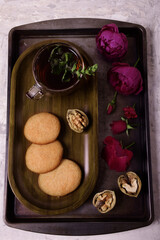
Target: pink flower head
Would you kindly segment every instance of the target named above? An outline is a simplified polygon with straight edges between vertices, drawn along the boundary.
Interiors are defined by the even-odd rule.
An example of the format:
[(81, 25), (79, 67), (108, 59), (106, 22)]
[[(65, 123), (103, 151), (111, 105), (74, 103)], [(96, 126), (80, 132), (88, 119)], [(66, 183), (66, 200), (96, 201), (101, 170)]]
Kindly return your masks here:
[(143, 89), (142, 83), (143, 83), (142, 77), (140, 71), (135, 67), (131, 67), (129, 64), (125, 63), (112, 63), (113, 67), (110, 68), (108, 72), (108, 79), (110, 83), (118, 93), (125, 95), (135, 94), (136, 95), (140, 93)]
[(96, 41), (97, 47), (101, 54), (103, 54), (107, 59), (112, 61), (115, 60), (121, 59), (126, 53), (128, 49), (128, 42), (127, 38), (123, 33), (119, 33), (119, 32), (118, 28), (116, 24), (112, 23), (113, 24), (108, 24), (102, 27), (102, 28), (96, 37)]
[(117, 121), (114, 121), (110, 124), (111, 128), (113, 134), (119, 134), (125, 131), (126, 131), (126, 133), (129, 137), (129, 130), (134, 129), (128, 122), (128, 119), (126, 119), (122, 117), (121, 116), (121, 120)]
[(117, 121), (114, 121), (110, 124), (112, 132), (114, 133), (112, 134), (119, 134), (125, 131), (126, 131), (127, 127), (127, 125), (125, 121), (121, 120)]
[(102, 152), (102, 156), (107, 163), (109, 167), (111, 170), (115, 170), (118, 172), (126, 171), (126, 170), (128, 167), (133, 156), (133, 152), (127, 149), (123, 149), (119, 141), (114, 138), (110, 136), (109, 136), (105, 138), (104, 142), (105, 146)]
[(132, 107), (125, 107), (124, 109), (123, 107), (124, 114), (127, 119), (131, 119), (136, 118), (138, 117), (136, 112), (134, 108)]

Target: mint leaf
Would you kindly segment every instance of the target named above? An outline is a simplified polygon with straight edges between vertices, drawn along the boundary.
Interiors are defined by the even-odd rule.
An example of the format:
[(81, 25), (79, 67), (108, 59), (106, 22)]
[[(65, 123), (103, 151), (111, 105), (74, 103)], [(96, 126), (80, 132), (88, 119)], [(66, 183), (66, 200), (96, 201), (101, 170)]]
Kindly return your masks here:
[(86, 70), (85, 66), (83, 69), (81, 67), (75, 72), (78, 78), (82, 77), (82, 76), (86, 77), (86, 75), (92, 76), (93, 75), (94, 77), (94, 74), (96, 71), (98, 67), (98, 65), (96, 64), (92, 65), (94, 66), (89, 66)]
[(58, 45), (54, 48), (53, 49), (50, 54), (49, 61), (48, 59), (49, 62), (52, 61), (53, 55), (54, 55), (56, 50), (59, 49), (59, 45)]
[(78, 62), (75, 62), (75, 58), (74, 53), (70, 52), (63, 52), (63, 48), (61, 46), (57, 45), (53, 48), (50, 54), (50, 56), (48, 60), (50, 63), (51, 69), (51, 73), (56, 74), (56, 75), (63, 74), (61, 81), (64, 82), (69, 82), (74, 75), (76, 75), (78, 79), (85, 77), (86, 79), (86, 75), (94, 75), (98, 67), (97, 63), (92, 66), (82, 68), (81, 65), (78, 69)]
[(76, 70), (77, 66), (77, 64), (75, 62), (74, 65), (72, 67), (71, 71), (74, 72)]

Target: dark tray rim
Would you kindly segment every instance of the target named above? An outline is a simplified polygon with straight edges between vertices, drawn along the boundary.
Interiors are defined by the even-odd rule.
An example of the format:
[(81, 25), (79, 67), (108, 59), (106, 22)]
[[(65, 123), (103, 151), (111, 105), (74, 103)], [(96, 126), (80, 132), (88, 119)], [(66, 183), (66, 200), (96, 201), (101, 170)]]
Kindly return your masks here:
[[(9, 117), (10, 82), (11, 66), (11, 62), (8, 60), (8, 81), (7, 112), (7, 123), (6, 146), (6, 156), (4, 194), (4, 212), (3, 217), (5, 224), (11, 227), (16, 228), (23, 230), (32, 231), (42, 233), (54, 234), (61, 235), (86, 235), (101, 234), (110, 233), (129, 230), (149, 225), (153, 222), (154, 218), (153, 199), (152, 180), (151, 161), (149, 130), (149, 120), (148, 97), (148, 84), (147, 89), (145, 96), (145, 109), (147, 118), (146, 119), (146, 124), (147, 152), (149, 160), (147, 164), (148, 176), (150, 184), (149, 187), (149, 198), (150, 214), (149, 218), (145, 221), (140, 221), (138, 222), (132, 221), (132, 228), (128, 226), (128, 221), (101, 221), (87, 221), (77, 220), (65, 222), (62, 218), (62, 222), (55, 222), (54, 223), (52, 219), (49, 223), (42, 217), (37, 222), (37, 218), (32, 218), (31, 220), (26, 218), (19, 219), (15, 216), (13, 210), (13, 216), (12, 220), (7, 214), (8, 202), (8, 196), (13, 194), (8, 183), (7, 175), (8, 163), (7, 164), (8, 156), (8, 137)], [(109, 23), (116, 23), (120, 27), (130, 27), (137, 28), (142, 31), (144, 44), (143, 54), (147, 56), (146, 37), (146, 31), (144, 27), (140, 25), (132, 23), (113, 20), (108, 19), (86, 18), (66, 18), (62, 19), (50, 20), (45, 21), (27, 24), (15, 27), (11, 29), (9, 33), (8, 44), (8, 58), (9, 60), (11, 54), (12, 44), (12, 37), (16, 31), (29, 30), (48, 30), (48, 24), (52, 24), (54, 29), (58, 29), (65, 20), (64, 28), (60, 29), (65, 29), (71, 26), (76, 29), (83, 28), (81, 29), (90, 28), (101, 28), (104, 24)], [(147, 76), (147, 60), (145, 57), (144, 62), (145, 72)], [(47, 226), (45, 230), (41, 226)], [(87, 20), (87, 25), (83, 24)], [(52, 230), (49, 230), (50, 226), (52, 226)], [(72, 229), (74, 224), (74, 230)], [(14, 194), (13, 199), (14, 201)]]

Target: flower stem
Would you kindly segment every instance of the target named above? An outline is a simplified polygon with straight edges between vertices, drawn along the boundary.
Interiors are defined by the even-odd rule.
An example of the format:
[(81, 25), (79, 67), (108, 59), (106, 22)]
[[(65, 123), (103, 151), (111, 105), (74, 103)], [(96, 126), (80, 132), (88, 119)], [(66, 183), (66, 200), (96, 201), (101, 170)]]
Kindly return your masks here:
[(125, 149), (127, 149), (134, 145), (135, 143), (136, 142), (132, 142), (131, 144), (125, 147)]
[(116, 104), (116, 100), (118, 92), (116, 90), (113, 97), (113, 98), (111, 102), (111, 106), (112, 105)]
[(139, 61), (140, 61), (140, 57), (139, 56), (135, 64), (134, 65), (135, 68), (137, 66)]
[(134, 103), (133, 108), (134, 109), (135, 109), (136, 103)]
[(119, 92), (115, 91), (113, 99), (116, 99), (118, 93)]

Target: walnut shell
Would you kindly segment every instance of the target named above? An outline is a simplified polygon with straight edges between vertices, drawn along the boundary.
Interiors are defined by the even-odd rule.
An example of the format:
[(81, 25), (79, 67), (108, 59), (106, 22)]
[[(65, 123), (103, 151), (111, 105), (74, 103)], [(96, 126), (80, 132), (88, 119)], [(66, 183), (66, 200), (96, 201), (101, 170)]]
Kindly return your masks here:
[(139, 194), (140, 193), (142, 184), (140, 179), (136, 173), (129, 171), (131, 172), (128, 172), (124, 175), (119, 176), (118, 179), (118, 185), (121, 191), (125, 194), (131, 197), (137, 197)]
[(78, 109), (68, 109), (67, 111), (66, 118), (69, 125), (72, 130), (78, 133), (82, 133), (87, 127), (89, 125), (89, 121), (87, 115), (82, 111)]
[(113, 209), (116, 203), (116, 196), (114, 191), (109, 190), (105, 190), (102, 192), (100, 192), (95, 195), (92, 202), (93, 204), (97, 209), (100, 213), (106, 213), (110, 211), (112, 209)]

